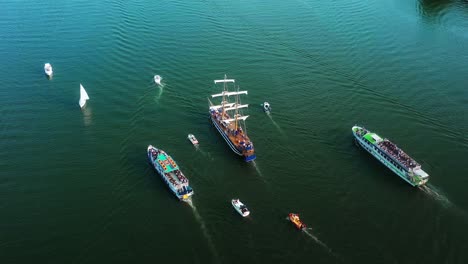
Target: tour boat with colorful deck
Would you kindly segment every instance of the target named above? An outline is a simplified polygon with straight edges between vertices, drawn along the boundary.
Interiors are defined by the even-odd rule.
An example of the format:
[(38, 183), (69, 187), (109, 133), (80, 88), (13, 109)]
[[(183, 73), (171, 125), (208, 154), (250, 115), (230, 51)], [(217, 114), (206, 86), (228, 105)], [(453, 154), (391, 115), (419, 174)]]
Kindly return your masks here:
[(156, 148), (151, 145), (149, 145), (147, 149), (147, 153), (149, 161), (153, 167), (160, 175), (163, 180), (178, 199), (184, 201), (190, 199), (188, 198), (194, 194), (193, 189), (189, 186), (189, 182), (182, 172), (179, 168), (175, 161), (167, 153), (162, 150)]
[[(222, 136), (233, 152), (240, 156), (244, 157), (245, 161), (249, 162), (255, 160), (256, 156), (254, 152), (254, 148), (253, 144), (247, 135), (245, 120), (250, 116), (246, 115), (242, 115), (239, 109), (248, 107), (248, 104), (241, 104), (239, 95), (243, 94), (247, 95), (247, 91), (239, 91), (238, 87), (236, 91), (229, 91), (227, 85), (229, 83), (235, 83), (235, 79), (227, 79), (226, 74), (224, 80), (214, 80), (215, 85), (218, 83), (224, 83), (223, 90), (221, 93), (211, 95), (213, 98), (218, 97), (222, 97), (221, 103), (218, 105), (214, 105), (208, 98), (209, 104), (209, 111), (212, 123)], [(236, 99), (232, 102), (228, 102), (228, 98), (233, 95)], [(227, 113), (230, 111), (234, 111), (234, 115)], [(240, 121), (244, 121), (242, 126)]]
[(420, 186), (425, 184), (429, 179), (429, 175), (421, 169), (421, 165), (418, 163), (395, 144), (387, 139), (383, 139), (375, 133), (371, 132), (360, 126), (353, 126), (352, 131), (356, 141), (368, 152), (376, 158), (387, 167), (411, 185), (414, 186)]

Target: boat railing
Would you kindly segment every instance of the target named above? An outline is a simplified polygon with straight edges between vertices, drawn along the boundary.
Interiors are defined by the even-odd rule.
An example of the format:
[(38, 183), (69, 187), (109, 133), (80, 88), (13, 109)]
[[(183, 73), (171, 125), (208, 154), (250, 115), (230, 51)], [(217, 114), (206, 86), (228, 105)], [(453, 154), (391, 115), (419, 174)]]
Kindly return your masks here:
[(358, 128), (356, 132), (355, 131), (356, 135), (357, 135), (361, 138), (369, 132), (370, 131), (368, 131), (364, 128)]
[(408, 169), (414, 169), (420, 167), (420, 164), (419, 164), (402, 150), (397, 147), (394, 143), (386, 139), (382, 140), (384, 141), (378, 143), (379, 148), (390, 155), (391, 156), (396, 160), (404, 167)]
[(184, 176), (180, 170), (176, 170), (178, 171), (175, 171), (175, 174), (177, 178), (178, 178), (180, 182), (185, 183), (189, 182), (188, 181), (188, 179)]

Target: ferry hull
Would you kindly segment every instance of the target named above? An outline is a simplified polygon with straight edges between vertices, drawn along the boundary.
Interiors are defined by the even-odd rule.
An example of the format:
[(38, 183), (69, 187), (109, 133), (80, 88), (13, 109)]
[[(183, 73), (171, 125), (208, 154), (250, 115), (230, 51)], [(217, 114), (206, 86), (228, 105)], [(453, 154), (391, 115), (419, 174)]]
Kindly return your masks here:
[(429, 179), (422, 180), (418, 182), (415, 182), (411, 180), (411, 178), (407, 172), (398, 168), (389, 160), (384, 156), (379, 153), (378, 150), (371, 145), (366, 144), (362, 138), (360, 138), (353, 130), (353, 135), (355, 139), (355, 140), (361, 147), (378, 160), (384, 165), (412, 186), (414, 186), (412, 187), (424, 185), (428, 180)]
[(193, 188), (192, 190), (190, 186), (190, 192), (188, 192), (183, 194), (179, 194), (177, 190), (164, 175), (164, 173), (163, 169), (156, 165), (153, 161), (151, 157), (150, 148), (148, 147), (147, 157), (150, 164), (154, 170), (158, 173), (160, 177), (167, 186), (169, 189), (179, 200), (184, 201), (188, 200), (193, 194)]

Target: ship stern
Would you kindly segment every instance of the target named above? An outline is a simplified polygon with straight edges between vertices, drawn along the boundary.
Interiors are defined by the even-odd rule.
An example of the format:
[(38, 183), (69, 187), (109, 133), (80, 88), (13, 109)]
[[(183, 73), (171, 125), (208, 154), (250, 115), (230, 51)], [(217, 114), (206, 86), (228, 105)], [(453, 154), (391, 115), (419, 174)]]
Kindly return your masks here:
[(256, 159), (256, 155), (255, 154), (251, 154), (253, 155), (243, 156), (245, 157), (245, 161), (248, 162), (254, 161)]

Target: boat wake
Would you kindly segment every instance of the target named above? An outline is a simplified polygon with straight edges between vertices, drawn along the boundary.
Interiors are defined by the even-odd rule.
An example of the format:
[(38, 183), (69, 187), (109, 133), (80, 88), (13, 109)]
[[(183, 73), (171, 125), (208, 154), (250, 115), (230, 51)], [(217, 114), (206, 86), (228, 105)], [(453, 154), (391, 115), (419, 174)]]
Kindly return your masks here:
[(158, 102), (162, 95), (164, 90), (165, 84), (163, 83), (159, 84), (159, 85), (154, 83), (154, 81), (152, 81), (152, 84), (156, 86), (159, 91), (158, 92), (155, 98), (155, 101)]
[(265, 178), (263, 175), (263, 174), (258, 166), (255, 161), (251, 161), (250, 163), (252, 164), (260, 178), (264, 183), (268, 185), (268, 187), (270, 187), (269, 183)]
[(159, 102), (159, 98), (160, 99), (162, 95), (164, 90), (163, 91), (162, 86), (159, 90), (159, 91), (155, 98), (156, 102)]
[(195, 145), (194, 148), (195, 146), (196, 151), (200, 153), (207, 158), (211, 160), (215, 160), (214, 159), (209, 152), (207, 152), (202, 149), (201, 149), (199, 145)]
[(204, 221), (200, 214), (198, 212), (196, 207), (193, 202), (192, 198), (189, 198), (189, 199), (185, 201), (192, 209), (194, 215), (197, 221), (200, 225), (203, 233), (208, 242), (210, 248), (212, 252), (215, 259), (214, 263), (219, 263), (219, 258), (213, 242), (211, 237), (209, 234)]
[(330, 253), (333, 255), (335, 255), (329, 247), (323, 242), (316, 237), (312, 232), (312, 228), (305, 228), (301, 230), (304, 232), (302, 233), (304, 233), (311, 238), (318, 244), (328, 251)]
[(267, 113), (267, 115), (270, 119), (273, 124), (282, 135), (284, 135), (284, 131), (281, 128), (276, 122), (271, 115), (271, 113)]
[(429, 184), (427, 185), (419, 186), (419, 189), (432, 198), (442, 203), (446, 208), (450, 207), (454, 207), (454, 204), (439, 190), (435, 187)]

